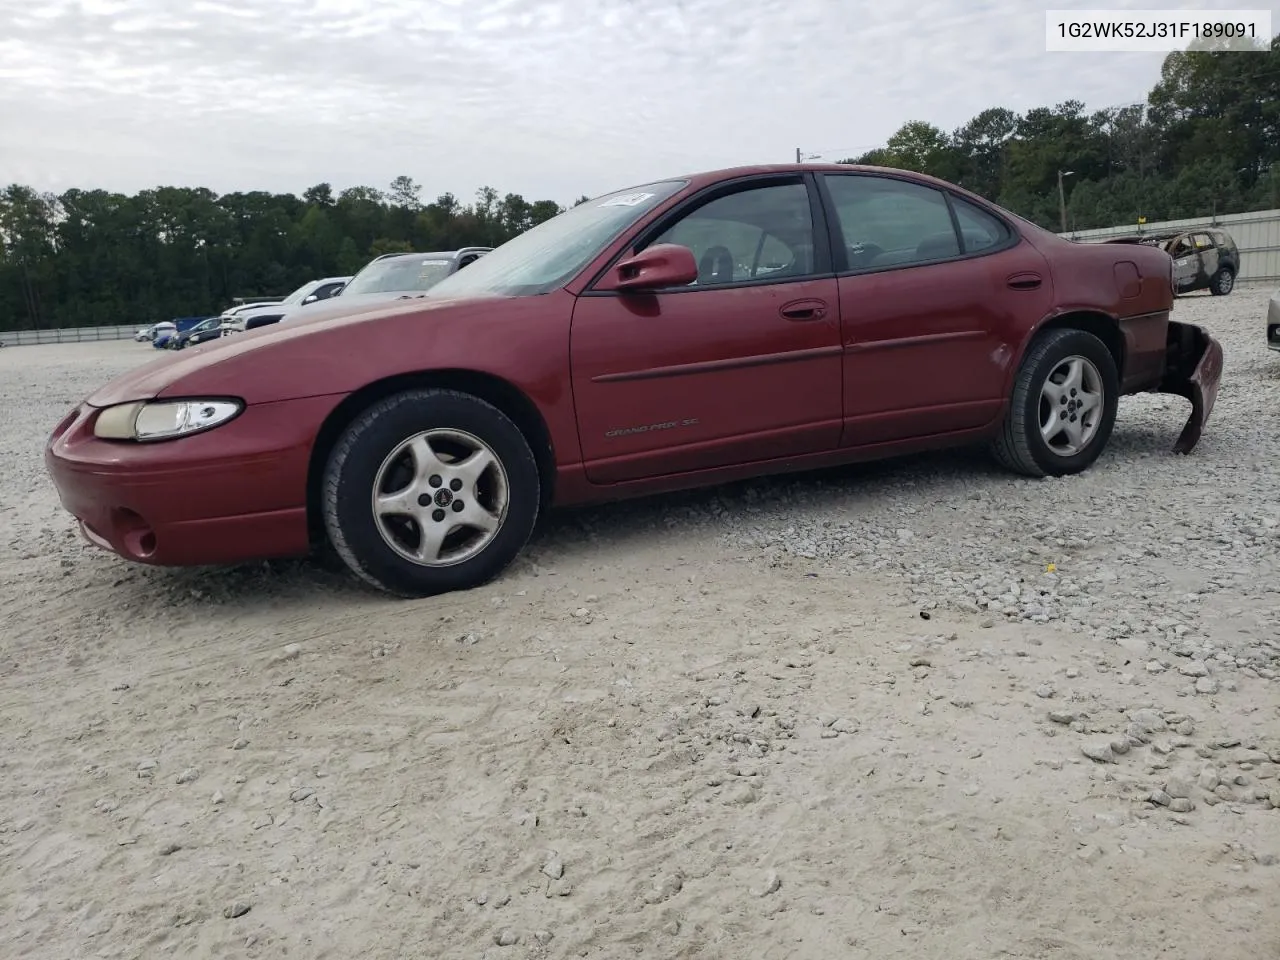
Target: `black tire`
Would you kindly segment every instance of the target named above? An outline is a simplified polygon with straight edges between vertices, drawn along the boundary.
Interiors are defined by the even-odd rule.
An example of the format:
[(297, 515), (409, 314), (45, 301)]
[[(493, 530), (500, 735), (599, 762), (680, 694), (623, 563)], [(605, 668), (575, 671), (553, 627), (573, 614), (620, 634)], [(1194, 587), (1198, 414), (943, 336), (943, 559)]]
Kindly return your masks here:
[(1212, 295), (1218, 296), (1222, 295), (1226, 295), (1232, 292), (1234, 285), (1234, 272), (1228, 267), (1221, 267), (1214, 275), (1211, 279), (1209, 287)]
[[(521, 430), (496, 407), (474, 396), (451, 390), (430, 388), (411, 390), (385, 398), (359, 414), (340, 436), (328, 458), (321, 489), (321, 511), (329, 541), (350, 570), (372, 586), (400, 597), (421, 597), (476, 587), (496, 577), (514, 560), (526, 544), (538, 519), (541, 497), (541, 483), (536, 461)], [(491, 539), (474, 555), (449, 566), (425, 566), (399, 555), (379, 530), (371, 503), (379, 468), (400, 444), (427, 430), (463, 431), (482, 442), (496, 457), (506, 478), (506, 515)]]
[[(1017, 372), (1006, 416), (990, 447), (995, 457), (1005, 468), (1031, 477), (1062, 476), (1081, 472), (1093, 464), (1105, 447), (1114, 428), (1119, 398), (1119, 379), (1114, 359), (1101, 339), (1085, 331), (1059, 328), (1044, 332), (1033, 340)], [(1087, 358), (1099, 374), (1103, 394), (1101, 418), (1093, 435), (1082, 449), (1070, 456), (1055, 452), (1040, 434), (1041, 391), (1049, 377), (1064, 361), (1073, 356)]]

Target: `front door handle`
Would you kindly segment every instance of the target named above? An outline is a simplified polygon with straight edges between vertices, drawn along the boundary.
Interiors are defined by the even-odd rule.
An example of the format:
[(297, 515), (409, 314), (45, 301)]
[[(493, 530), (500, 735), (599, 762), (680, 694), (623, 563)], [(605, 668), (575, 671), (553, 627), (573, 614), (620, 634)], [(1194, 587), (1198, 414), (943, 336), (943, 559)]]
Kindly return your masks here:
[(808, 321), (819, 320), (825, 317), (828, 309), (827, 302), (817, 299), (806, 299), (789, 302), (780, 308), (779, 313), (783, 318), (792, 321)]

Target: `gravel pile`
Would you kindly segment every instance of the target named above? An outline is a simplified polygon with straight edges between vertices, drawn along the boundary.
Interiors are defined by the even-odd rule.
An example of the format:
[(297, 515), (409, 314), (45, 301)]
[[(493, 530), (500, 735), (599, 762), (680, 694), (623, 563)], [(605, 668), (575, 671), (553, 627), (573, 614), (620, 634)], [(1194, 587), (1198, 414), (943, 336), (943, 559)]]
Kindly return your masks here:
[[(664, 526), (718, 527), (729, 546), (767, 562), (808, 564), (817, 575), (871, 571), (903, 585), (904, 597), (925, 613), (941, 608), (1030, 623), (1057, 623), (1127, 647), (1154, 673), (1191, 658), (1273, 680), (1280, 672), (1280, 432), (1280, 356), (1266, 348), (1262, 330), (1270, 288), (1241, 285), (1230, 297), (1189, 296), (1178, 301), (1174, 315), (1209, 327), (1224, 345), (1227, 369), (1212, 417), (1198, 448), (1187, 458), (1170, 452), (1190, 407), (1182, 398), (1151, 394), (1123, 399), (1111, 445), (1091, 471), (1073, 478), (1030, 480), (1005, 473), (978, 451), (959, 451), (859, 466), (817, 475), (758, 481), (677, 499), (663, 519)], [(626, 513), (641, 517), (653, 507), (636, 505), (592, 511), (583, 521), (602, 535)]]

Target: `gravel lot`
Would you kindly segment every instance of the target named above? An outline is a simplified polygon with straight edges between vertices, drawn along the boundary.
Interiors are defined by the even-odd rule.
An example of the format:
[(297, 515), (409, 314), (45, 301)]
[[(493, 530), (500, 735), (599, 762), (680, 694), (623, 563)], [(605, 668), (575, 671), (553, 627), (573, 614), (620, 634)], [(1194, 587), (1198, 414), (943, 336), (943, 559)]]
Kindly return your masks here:
[(0, 715), (6, 747), (0, 755), (0, 957), (469, 957), (890, 958), (1105, 960), (1143, 956), (1280, 957), (1280, 417), (1280, 357), (1264, 347), (1261, 319), (1270, 290), (1242, 285), (1228, 298), (1185, 297), (1176, 313), (1212, 328), (1227, 348), (1227, 374), (1205, 438), (1188, 459), (1169, 453), (1188, 409), (1180, 398), (1128, 398), (1108, 453), (1085, 477), (1032, 483), (962, 451), (563, 514), (501, 581), (467, 594), (403, 603), (366, 592), (343, 576), (293, 562), (214, 571), (168, 571), (130, 566), (81, 543), (42, 470), (41, 444), (57, 418), (105, 379), (153, 355), (132, 341), (0, 350)]

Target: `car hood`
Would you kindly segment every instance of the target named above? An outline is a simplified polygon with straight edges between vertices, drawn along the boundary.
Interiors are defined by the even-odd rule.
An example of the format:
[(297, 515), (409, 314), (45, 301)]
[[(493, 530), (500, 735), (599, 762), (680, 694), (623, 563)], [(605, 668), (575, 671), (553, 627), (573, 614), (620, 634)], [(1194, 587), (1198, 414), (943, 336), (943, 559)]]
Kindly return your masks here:
[(275, 315), (288, 312), (297, 309), (297, 305), (280, 303), (272, 303), (246, 308), (242, 308), (232, 311), (227, 311), (220, 315), (223, 320), (240, 320), (256, 316), (267, 315)]
[(444, 310), (472, 305), (493, 298), (443, 299), (436, 300), (416, 298), (389, 303), (383, 298), (362, 304), (347, 303), (343, 312), (307, 311), (285, 326), (273, 325), (226, 337), (218, 338), (177, 353), (167, 353), (111, 381), (86, 398), (86, 404), (96, 407), (181, 394), (169, 389), (212, 368), (233, 362), (264, 350), (285, 350), (285, 364), (290, 350), (296, 355), (306, 350), (310, 342), (339, 325), (367, 324), (408, 314), (425, 315), (424, 320)]
[(294, 308), (288, 312), (286, 319), (292, 321), (322, 317), (333, 318), (364, 310), (372, 306), (377, 306), (404, 301), (419, 301), (427, 295), (423, 290), (409, 292), (377, 292), (354, 295), (343, 294), (321, 301)]

